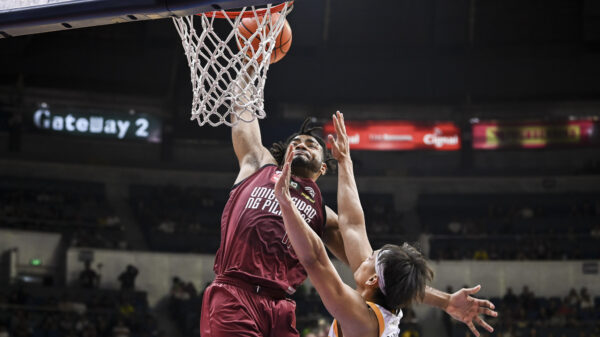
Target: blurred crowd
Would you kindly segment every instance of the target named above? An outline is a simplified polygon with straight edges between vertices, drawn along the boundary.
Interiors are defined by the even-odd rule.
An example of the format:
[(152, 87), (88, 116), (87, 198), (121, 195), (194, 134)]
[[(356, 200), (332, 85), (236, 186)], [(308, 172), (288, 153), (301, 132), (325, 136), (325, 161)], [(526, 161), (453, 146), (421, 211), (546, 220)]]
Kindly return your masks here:
[(147, 241), (152, 250), (163, 251), (213, 253), (217, 250), (220, 227), (221, 213), (225, 205), (226, 191), (222, 189), (214, 190), (195, 187), (182, 188), (174, 186), (145, 186), (135, 185), (130, 188), (131, 206), (137, 222), (141, 227)]
[(528, 196), (524, 195), (510, 196), (487, 196), (444, 198), (437, 196), (425, 197), (420, 209), (421, 221), (430, 239), (430, 258), (437, 260), (455, 259), (478, 260), (555, 260), (578, 259), (600, 259), (600, 251), (596, 248), (600, 241), (600, 199), (596, 196)]
[(0, 291), (0, 336), (5, 337), (153, 337), (165, 336), (158, 329), (155, 318), (150, 314), (146, 300), (146, 294), (140, 292), (114, 291), (94, 289), (46, 287), (19, 284)]
[(203, 233), (214, 234), (219, 228), (220, 213), (225, 206), (224, 199), (218, 200), (214, 194), (225, 194), (224, 190), (216, 191), (194, 187), (182, 188), (174, 186), (132, 186), (131, 191), (131, 199), (134, 210), (139, 220), (152, 231), (159, 232), (163, 234), (182, 233)]
[(197, 337), (200, 335), (199, 326), (202, 301), (204, 290), (208, 284), (199, 293), (193, 283), (194, 282), (185, 281), (177, 277), (173, 277), (169, 301), (169, 313), (170, 317), (176, 324), (180, 332), (183, 337)]
[(127, 245), (122, 238), (123, 225), (115, 210), (110, 206), (106, 197), (103, 184), (79, 182), (70, 182), (29, 179), (20, 179), (11, 177), (0, 179), (0, 226), (7, 228), (11, 228), (62, 233), (73, 246), (82, 246), (104, 248), (123, 248)]
[[(433, 260), (457, 259), (476, 260), (541, 260), (600, 259), (600, 251), (596, 249), (600, 238), (600, 200), (597, 196), (583, 195), (521, 195), (421, 195), (417, 207), (417, 218), (421, 226), (422, 249)], [(108, 203), (104, 185), (94, 183), (14, 179), (0, 179), (0, 223), (1, 227), (61, 232), (70, 246), (118, 249), (127, 249), (132, 246), (124, 238), (125, 227), (120, 217)], [(147, 247), (154, 251), (177, 252), (213, 253), (218, 249), (221, 214), (226, 202), (226, 190), (195, 187), (131, 185), (129, 189), (129, 206), (133, 212), (133, 220), (140, 228)], [(360, 195), (367, 222), (367, 231), (374, 244), (417, 239), (414, 230), (409, 239), (403, 225), (405, 213), (396, 210), (393, 195), (365, 193)], [(335, 193), (324, 193), (324, 199), (329, 206), (336, 210), (337, 199)]]
[[(525, 285), (519, 294), (514, 293), (510, 287), (502, 298), (491, 298), (499, 314), (497, 318), (486, 319), (495, 329), (494, 335), (504, 337), (600, 337), (600, 297), (594, 298), (585, 287), (578, 290), (572, 289), (563, 297), (539, 297)], [(466, 337), (469, 333), (465, 326), (446, 317), (445, 322), (448, 336), (455, 337)], [(482, 336), (490, 335), (486, 331)]]

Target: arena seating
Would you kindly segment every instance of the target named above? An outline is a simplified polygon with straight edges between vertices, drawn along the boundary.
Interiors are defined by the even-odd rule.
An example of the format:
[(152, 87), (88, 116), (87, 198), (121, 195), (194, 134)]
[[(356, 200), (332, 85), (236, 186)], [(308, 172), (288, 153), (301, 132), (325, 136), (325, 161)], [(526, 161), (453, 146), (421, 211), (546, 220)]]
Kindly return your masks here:
[(0, 290), (0, 331), (5, 330), (9, 336), (29, 336), (33, 337), (60, 336), (129, 336), (133, 337), (154, 336), (160, 336), (155, 319), (150, 315), (145, 292), (122, 292), (113, 290), (95, 289), (83, 289), (72, 287), (50, 287), (19, 284)]
[(599, 237), (591, 234), (598, 224), (597, 217), (600, 212), (600, 201), (593, 195), (518, 194), (520, 195), (420, 195), (418, 210), (422, 226), (431, 234), (431, 258), (436, 259), (574, 259), (594, 259), (600, 257), (597, 247)]
[(117, 248), (122, 240), (123, 227), (119, 218), (108, 202), (103, 184), (87, 182), (56, 180), (50, 180), (10, 177), (0, 177), (0, 227), (8, 228), (61, 233), (71, 245), (106, 248)]
[(215, 253), (219, 245), (220, 222), (221, 214), (225, 204), (228, 190), (224, 189), (213, 190), (194, 187), (182, 188), (171, 186), (150, 186), (134, 185), (130, 187), (130, 203), (138, 222), (141, 226), (150, 248), (157, 251)]
[[(493, 335), (513, 337), (588, 337), (600, 335), (600, 327), (597, 323), (600, 319), (600, 296), (592, 300), (585, 288), (578, 290), (573, 289), (564, 297), (538, 297), (525, 286), (521, 294), (514, 294), (511, 289), (501, 298), (494, 298), (490, 299), (496, 306), (499, 315), (497, 319), (487, 319), (495, 328)], [(447, 322), (448, 337), (465, 337), (468, 330), (466, 326), (453, 322)], [(490, 336), (487, 332), (481, 336)]]

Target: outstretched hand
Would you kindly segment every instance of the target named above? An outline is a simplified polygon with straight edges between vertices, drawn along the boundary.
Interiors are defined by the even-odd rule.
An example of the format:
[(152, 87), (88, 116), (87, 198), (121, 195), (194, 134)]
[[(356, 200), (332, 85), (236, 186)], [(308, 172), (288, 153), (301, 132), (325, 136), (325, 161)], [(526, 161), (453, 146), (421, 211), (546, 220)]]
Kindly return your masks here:
[(293, 152), (293, 145), (289, 145), (287, 153), (284, 162), (281, 175), (275, 185), (274, 190), (275, 196), (280, 204), (291, 202), (291, 196), (289, 190), (290, 186), (291, 172), (290, 168), (294, 153)]
[(328, 141), (331, 145), (333, 157), (339, 162), (345, 159), (350, 159), (349, 150), (349, 144), (345, 126), (343, 114), (338, 111), (332, 117), (333, 122), (336, 133), (336, 138), (332, 135), (328, 135)]
[(475, 336), (479, 337), (480, 335), (475, 326), (475, 323), (484, 328), (489, 332), (493, 332), (495, 330), (479, 316), (481, 314), (493, 317), (497, 317), (497, 312), (493, 310), (496, 307), (490, 301), (478, 299), (470, 296), (476, 293), (482, 288), (479, 284), (478, 286), (471, 288), (464, 288), (452, 294), (451, 295), (448, 306), (445, 310), (450, 316), (457, 320), (466, 324)]

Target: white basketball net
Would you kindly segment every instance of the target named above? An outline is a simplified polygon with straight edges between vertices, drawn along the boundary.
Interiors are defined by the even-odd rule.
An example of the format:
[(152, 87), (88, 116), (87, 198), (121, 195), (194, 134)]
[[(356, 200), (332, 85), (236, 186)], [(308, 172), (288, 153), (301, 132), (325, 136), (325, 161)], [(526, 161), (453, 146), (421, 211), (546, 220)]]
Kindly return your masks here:
[[(235, 125), (238, 121), (251, 122), (257, 118), (262, 119), (267, 116), (264, 110), (264, 86), (272, 52), (275, 46), (275, 40), (285, 24), (285, 18), (293, 7), (291, 2), (280, 5), (279, 17), (272, 20), (271, 11), (276, 12), (270, 4), (266, 8), (244, 7), (235, 18), (223, 10), (172, 19), (181, 38), (190, 69), (193, 88), (193, 98), (191, 120), (196, 120), (200, 126), (207, 124), (214, 126), (224, 124), (230, 126)], [(254, 18), (257, 22), (257, 30), (247, 39), (239, 33), (240, 22), (244, 16)], [(230, 27), (225, 33), (215, 31), (213, 24), (218, 20), (228, 22)], [(194, 27), (194, 19), (201, 22), (202, 31), (197, 31)], [(253, 50), (252, 41), (260, 40), (257, 50)], [(236, 118), (231, 118), (230, 114), (235, 114)]]

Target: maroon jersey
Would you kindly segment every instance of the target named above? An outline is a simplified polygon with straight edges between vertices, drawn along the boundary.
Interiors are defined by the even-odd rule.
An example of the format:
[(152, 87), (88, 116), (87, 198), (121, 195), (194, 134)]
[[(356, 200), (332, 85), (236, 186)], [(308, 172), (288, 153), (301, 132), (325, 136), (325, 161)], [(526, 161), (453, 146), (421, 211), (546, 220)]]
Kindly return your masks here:
[[(214, 270), (216, 274), (234, 277), (265, 287), (281, 289), (291, 294), (306, 279), (307, 274), (294, 253), (286, 233), (280, 208), (274, 193), (274, 186), (282, 172), (274, 165), (266, 165), (237, 185), (232, 189), (221, 219), (221, 243), (215, 259)], [(310, 179), (292, 177), (290, 192), (292, 199), (305, 221), (322, 237), (326, 216), (320, 191), (315, 182)]]

